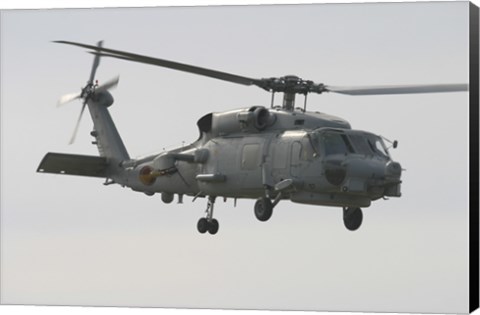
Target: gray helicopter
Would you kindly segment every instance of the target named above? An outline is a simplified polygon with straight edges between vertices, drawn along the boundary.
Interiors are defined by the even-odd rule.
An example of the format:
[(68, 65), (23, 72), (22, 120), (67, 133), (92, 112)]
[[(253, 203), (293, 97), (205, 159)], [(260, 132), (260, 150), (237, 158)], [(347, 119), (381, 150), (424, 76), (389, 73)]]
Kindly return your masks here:
[[(92, 143), (98, 147), (99, 156), (90, 156), (55, 153), (47, 153), (39, 165), (37, 172), (106, 178), (105, 185), (116, 184), (150, 195), (160, 192), (163, 203), (171, 203), (176, 193), (180, 203), (184, 195), (207, 198), (206, 215), (198, 220), (197, 229), (201, 233), (217, 234), (220, 225), (213, 215), (215, 198), (255, 199), (254, 214), (259, 221), (269, 220), (276, 205), (282, 200), (305, 204), (338, 207), (342, 208), (344, 225), (348, 230), (355, 231), (361, 226), (363, 218), (361, 207), (369, 207), (371, 202), (383, 198), (401, 196), (401, 165), (393, 160), (384, 141), (390, 142), (390, 147), (397, 148), (397, 141), (392, 142), (374, 133), (353, 129), (346, 120), (322, 113), (306, 111), (306, 98), (309, 93), (321, 94), (328, 92), (352, 95), (370, 95), (451, 92), (468, 91), (468, 84), (399, 85), (395, 86), (337, 87), (320, 84), (291, 75), (277, 78), (256, 79), (161, 59), (105, 48), (98, 42), (97, 46), (65, 41), (55, 41), (59, 43), (73, 45), (88, 49), (94, 56), (94, 62), (87, 85), (78, 93), (66, 95), (60, 99), (60, 105), (75, 99), (83, 99), (83, 104), (71, 141), (75, 138), (84, 109), (87, 105), (94, 125), (91, 135), (94, 139)], [(248, 86), (257, 86), (273, 94), (270, 107), (256, 106), (217, 113), (208, 113), (197, 121), (200, 137), (191, 144), (140, 159), (131, 159), (108, 111), (114, 100), (108, 90), (116, 86), (118, 77), (100, 86), (94, 83), (95, 74), (101, 57), (110, 57), (164, 67)], [(295, 108), (295, 100), (297, 93), (305, 96), (304, 108)], [(274, 106), (274, 93), (283, 93), (283, 106)]]

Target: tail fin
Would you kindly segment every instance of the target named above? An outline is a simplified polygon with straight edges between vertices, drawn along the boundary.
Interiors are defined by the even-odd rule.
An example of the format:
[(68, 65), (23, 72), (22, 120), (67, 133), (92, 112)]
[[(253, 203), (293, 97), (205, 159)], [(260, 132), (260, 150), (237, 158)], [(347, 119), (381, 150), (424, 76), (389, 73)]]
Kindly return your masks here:
[(105, 157), (107, 160), (109, 165), (113, 167), (112, 171), (119, 166), (120, 163), (130, 159), (129, 155), (121, 138), (117, 130), (107, 107), (113, 103), (113, 98), (108, 91), (100, 91), (95, 93), (95, 97), (88, 101), (88, 106), (90, 114), (94, 124), (94, 130), (92, 134), (96, 139), (95, 143), (96, 143), (99, 150), (100, 156)]

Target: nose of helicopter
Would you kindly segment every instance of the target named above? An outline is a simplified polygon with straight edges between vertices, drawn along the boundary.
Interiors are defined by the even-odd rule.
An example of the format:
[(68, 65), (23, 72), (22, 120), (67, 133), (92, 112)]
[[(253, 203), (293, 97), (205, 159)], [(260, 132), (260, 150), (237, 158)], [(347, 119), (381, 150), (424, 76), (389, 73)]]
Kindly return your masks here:
[[(334, 169), (326, 169), (332, 173), (330, 177), (326, 171), (327, 179), (331, 184), (341, 186), (342, 191), (349, 193), (373, 194), (378, 197), (383, 196), (393, 196), (397, 197), (401, 195), (400, 190), (402, 168), (398, 162), (391, 161), (383, 161), (376, 159), (368, 159), (361, 158), (357, 159), (352, 159), (347, 162), (342, 163)], [(335, 182), (330, 178), (334, 175), (339, 175), (339, 181)]]
[(400, 186), (401, 182), (400, 178), (401, 178), (402, 169), (400, 163), (391, 161), (386, 164), (385, 169), (385, 189), (384, 196), (400, 197), (401, 195)]
[(400, 163), (391, 161), (387, 163), (385, 169), (385, 176), (387, 179), (390, 178), (395, 178), (399, 179), (401, 175), (401, 171), (402, 171)]

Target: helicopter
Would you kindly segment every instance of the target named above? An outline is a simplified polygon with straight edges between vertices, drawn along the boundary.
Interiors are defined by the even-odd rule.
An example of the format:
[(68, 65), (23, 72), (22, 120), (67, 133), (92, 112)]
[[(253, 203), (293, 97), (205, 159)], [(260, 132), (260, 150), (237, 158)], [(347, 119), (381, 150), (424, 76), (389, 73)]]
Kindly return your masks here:
[[(237, 199), (255, 199), (254, 214), (258, 220), (264, 222), (270, 219), (277, 204), (287, 199), (295, 203), (342, 208), (344, 226), (351, 231), (357, 230), (363, 222), (362, 208), (369, 207), (373, 201), (401, 196), (402, 165), (392, 159), (389, 149), (397, 147), (398, 143), (371, 132), (353, 129), (348, 121), (328, 114), (306, 110), (308, 94), (335, 93), (349, 95), (373, 95), (453, 92), (468, 91), (468, 84), (438, 84), (345, 87), (326, 85), (292, 75), (256, 79), (225, 72), (103, 47), (103, 40), (94, 45), (61, 40), (53, 42), (85, 48), (94, 56), (90, 77), (80, 92), (62, 96), (58, 103), (62, 105), (76, 99), (84, 100), (70, 143), (74, 141), (84, 111), (87, 105), (94, 125), (90, 134), (99, 152), (99, 156), (53, 153), (46, 153), (36, 172), (106, 178), (104, 185), (118, 184), (150, 196), (160, 192), (163, 203), (172, 203), (176, 194), (181, 204), (184, 196), (207, 199), (206, 215), (198, 220), (197, 229), (200, 233), (217, 234), (220, 225), (213, 215), (216, 198), (233, 198), (236, 206)], [(94, 78), (102, 56), (158, 66), (248, 86), (256, 86), (272, 94), (270, 107), (256, 106), (206, 114), (197, 121), (200, 137), (190, 144), (138, 159), (131, 158), (116, 128), (108, 109), (115, 102), (109, 90), (118, 85), (118, 76), (100, 86)], [(296, 94), (304, 95), (304, 108), (295, 107)], [(275, 93), (283, 93), (282, 106), (274, 106)]]

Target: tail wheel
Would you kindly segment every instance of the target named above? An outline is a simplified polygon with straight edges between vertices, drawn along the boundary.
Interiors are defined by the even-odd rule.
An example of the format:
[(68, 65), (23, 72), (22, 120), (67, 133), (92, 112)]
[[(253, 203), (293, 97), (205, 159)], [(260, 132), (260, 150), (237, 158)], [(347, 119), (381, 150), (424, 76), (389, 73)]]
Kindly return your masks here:
[(266, 198), (267, 197), (262, 197), (257, 200), (254, 207), (254, 212), (257, 219), (263, 222), (269, 220), (272, 215), (273, 211), (273, 205), (270, 199)]
[(344, 224), (347, 229), (351, 231), (355, 231), (356, 230), (361, 226), (363, 219), (363, 213), (361, 209), (359, 208), (344, 208), (343, 212), (343, 216)]

